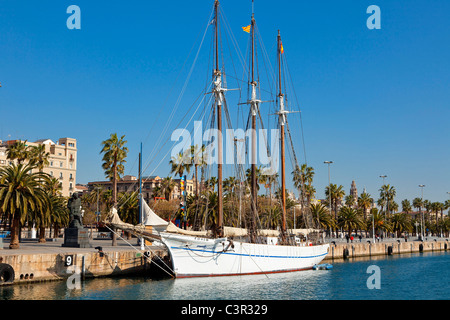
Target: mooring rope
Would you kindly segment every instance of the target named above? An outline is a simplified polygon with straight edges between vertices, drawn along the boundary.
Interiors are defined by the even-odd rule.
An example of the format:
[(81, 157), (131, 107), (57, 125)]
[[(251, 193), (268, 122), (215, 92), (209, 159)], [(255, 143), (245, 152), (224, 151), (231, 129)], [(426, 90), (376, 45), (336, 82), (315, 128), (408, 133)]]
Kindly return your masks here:
[[(131, 247), (138, 252), (141, 253), (138, 249), (125, 239), (119, 234), (110, 228), (106, 225), (105, 225), (107, 229), (108, 229), (113, 233), (115, 234), (121, 239), (125, 242)], [(174, 270), (167, 265), (152, 249), (144, 244), (144, 246), (154, 254), (166, 267), (174, 273)], [(165, 272), (173, 278), (175, 278), (173, 274), (170, 273), (161, 266), (155, 263), (155, 265)], [(144, 257), (151, 263), (153, 263), (153, 261), (147, 257), (146, 257), (144, 253)]]

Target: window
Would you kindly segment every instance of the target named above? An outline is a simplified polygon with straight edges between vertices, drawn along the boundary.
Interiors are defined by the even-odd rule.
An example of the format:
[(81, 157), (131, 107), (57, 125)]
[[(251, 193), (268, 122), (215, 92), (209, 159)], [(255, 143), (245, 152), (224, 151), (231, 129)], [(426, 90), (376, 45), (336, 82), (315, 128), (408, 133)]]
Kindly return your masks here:
[(63, 179), (63, 173), (61, 171), (59, 178), (62, 179)]
[(53, 167), (53, 161), (50, 161), (50, 166)]
[(60, 161), (60, 167), (63, 167), (63, 163), (64, 162)]
[(53, 171), (50, 171), (50, 176), (53, 177)]

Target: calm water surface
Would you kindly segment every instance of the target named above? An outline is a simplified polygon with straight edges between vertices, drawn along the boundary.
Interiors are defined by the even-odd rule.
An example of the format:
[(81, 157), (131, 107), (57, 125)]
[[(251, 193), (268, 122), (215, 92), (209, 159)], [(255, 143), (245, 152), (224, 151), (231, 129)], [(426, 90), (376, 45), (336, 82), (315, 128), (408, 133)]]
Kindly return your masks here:
[[(5, 300), (136, 300), (375, 300), (450, 300), (450, 253), (425, 253), (368, 259), (333, 263), (334, 268), (329, 271), (308, 271), (286, 274), (217, 278), (165, 280), (154, 280), (138, 278), (116, 279), (93, 279), (82, 282), (81, 289), (68, 289), (65, 281), (0, 287), (0, 299)], [(367, 288), (367, 281), (371, 274), (367, 273), (367, 268), (373, 265), (379, 266), (381, 273), (381, 288), (372, 290)]]

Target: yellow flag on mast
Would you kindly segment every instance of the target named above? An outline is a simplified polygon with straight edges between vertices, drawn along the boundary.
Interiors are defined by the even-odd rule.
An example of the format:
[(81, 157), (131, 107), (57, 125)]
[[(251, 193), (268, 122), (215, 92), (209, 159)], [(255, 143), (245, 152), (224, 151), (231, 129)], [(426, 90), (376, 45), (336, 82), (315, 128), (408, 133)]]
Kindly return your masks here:
[(243, 31), (246, 31), (244, 32), (250, 33), (251, 27), (251, 25), (246, 26), (248, 27), (242, 27)]

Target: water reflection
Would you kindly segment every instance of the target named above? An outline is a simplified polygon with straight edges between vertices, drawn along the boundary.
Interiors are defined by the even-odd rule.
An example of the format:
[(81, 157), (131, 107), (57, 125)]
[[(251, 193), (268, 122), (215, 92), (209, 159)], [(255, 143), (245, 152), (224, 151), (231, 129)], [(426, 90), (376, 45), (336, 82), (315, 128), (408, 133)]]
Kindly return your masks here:
[[(332, 262), (334, 267), (331, 271), (322, 270), (291, 273), (236, 277), (154, 280), (146, 278), (101, 278), (82, 281), (80, 289), (69, 289), (65, 281), (16, 285), (0, 288), (0, 300), (150, 300), (319, 300), (418, 299), (449, 299), (449, 286), (450, 270), (448, 266), (450, 255), (446, 253), (424, 253), (398, 256), (363, 258)], [(368, 290), (367, 285), (367, 267), (375, 264), (381, 268), (381, 290)]]

